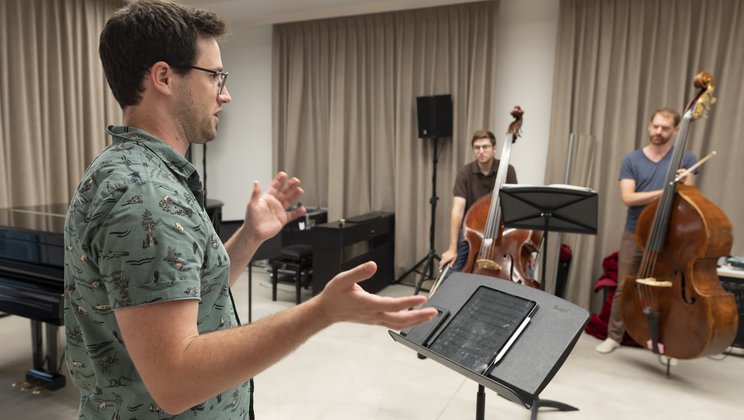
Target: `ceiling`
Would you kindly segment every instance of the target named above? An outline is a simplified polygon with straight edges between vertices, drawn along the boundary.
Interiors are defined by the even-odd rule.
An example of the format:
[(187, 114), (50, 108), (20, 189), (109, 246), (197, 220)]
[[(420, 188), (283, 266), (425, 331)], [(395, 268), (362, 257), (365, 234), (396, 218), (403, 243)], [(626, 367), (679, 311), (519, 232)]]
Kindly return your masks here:
[(212, 10), (233, 25), (249, 26), (318, 19), (323, 18), (353, 15), (429, 7), (452, 4), (472, 2), (474, 0), (176, 0), (178, 2)]

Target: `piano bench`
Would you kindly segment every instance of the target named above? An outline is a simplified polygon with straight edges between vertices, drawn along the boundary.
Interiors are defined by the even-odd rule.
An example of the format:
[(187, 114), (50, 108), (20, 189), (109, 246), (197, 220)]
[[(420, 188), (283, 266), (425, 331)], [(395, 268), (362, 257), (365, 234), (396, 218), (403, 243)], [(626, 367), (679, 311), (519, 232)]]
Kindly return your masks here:
[(301, 288), (303, 285), (307, 289), (312, 279), (312, 247), (308, 245), (297, 244), (282, 248), (280, 256), (270, 259), (269, 264), (271, 268), (272, 296), (272, 300), (276, 302), (277, 296), (277, 286), (279, 279), (279, 274), (287, 274), (291, 275), (296, 288), (296, 304), (301, 303)]

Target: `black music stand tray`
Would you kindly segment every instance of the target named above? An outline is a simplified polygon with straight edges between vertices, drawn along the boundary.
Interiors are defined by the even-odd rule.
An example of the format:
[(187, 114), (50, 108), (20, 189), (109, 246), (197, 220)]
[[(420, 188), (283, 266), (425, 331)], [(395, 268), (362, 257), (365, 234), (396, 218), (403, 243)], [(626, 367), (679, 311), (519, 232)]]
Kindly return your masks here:
[(590, 189), (568, 185), (526, 186), (507, 184), (500, 189), (500, 202), (505, 227), (525, 229), (538, 229), (543, 231), (542, 248), (541, 289), (545, 290), (545, 279), (546, 271), (548, 231), (552, 231), (587, 234), (597, 234), (597, 212), (598, 200), (597, 193)]
[[(476, 420), (483, 420), (485, 411), (485, 388), (489, 388), (510, 401), (521, 404), (531, 410), (531, 420), (536, 420), (539, 408), (544, 407), (556, 408), (561, 411), (577, 411), (577, 408), (560, 402), (541, 399), (539, 395), (563, 364), (578, 340), (589, 318), (589, 313), (584, 309), (549, 293), (508, 281), (481, 275), (453, 272), (428, 300), (424, 307), (435, 307), (440, 314), (432, 320), (400, 332), (389, 331), (390, 336), (396, 341), (478, 383), (478, 391), (476, 401)], [(531, 317), (531, 321), (498, 364), (485, 372), (474, 370), (450, 359), (439, 351), (434, 350), (437, 337), (459, 313), (481, 286), (537, 302), (537, 309)], [(481, 334), (479, 330), (463, 336), (458, 354), (478, 351)], [(487, 314), (465, 312), (463, 314), (471, 324), (488, 324), (488, 320), (479, 319)]]

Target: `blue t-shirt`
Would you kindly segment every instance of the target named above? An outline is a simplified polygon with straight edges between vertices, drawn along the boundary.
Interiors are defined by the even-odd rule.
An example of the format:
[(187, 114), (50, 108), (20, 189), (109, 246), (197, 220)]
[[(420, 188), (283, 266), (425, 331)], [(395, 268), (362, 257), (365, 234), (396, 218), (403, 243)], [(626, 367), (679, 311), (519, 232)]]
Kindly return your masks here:
[[(666, 178), (667, 169), (668, 169), (674, 148), (672, 147), (662, 159), (658, 162), (653, 162), (643, 153), (642, 149), (638, 149), (625, 155), (622, 162), (620, 173), (619, 180), (628, 179), (634, 180), (636, 184), (636, 192), (645, 192), (663, 189)], [(645, 205), (628, 207), (625, 228), (628, 232), (635, 232), (637, 221)], [(682, 164), (682, 168), (690, 168), (697, 160), (695, 154), (689, 151), (685, 151)]]

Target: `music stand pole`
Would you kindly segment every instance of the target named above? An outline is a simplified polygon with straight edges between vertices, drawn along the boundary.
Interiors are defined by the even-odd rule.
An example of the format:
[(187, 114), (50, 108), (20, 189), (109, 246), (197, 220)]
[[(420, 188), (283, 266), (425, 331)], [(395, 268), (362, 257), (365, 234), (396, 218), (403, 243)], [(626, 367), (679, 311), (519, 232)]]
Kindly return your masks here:
[(542, 216), (544, 220), (543, 235), (542, 240), (543, 242), (541, 276), (540, 289), (544, 291), (546, 289), (546, 285), (545, 280), (546, 280), (547, 264), (547, 258), (548, 236), (548, 231), (549, 221), (551, 214), (550, 212), (543, 212)]
[(478, 389), (476, 401), (476, 420), (484, 420), (485, 414), (485, 388), (482, 384), (478, 384)]

